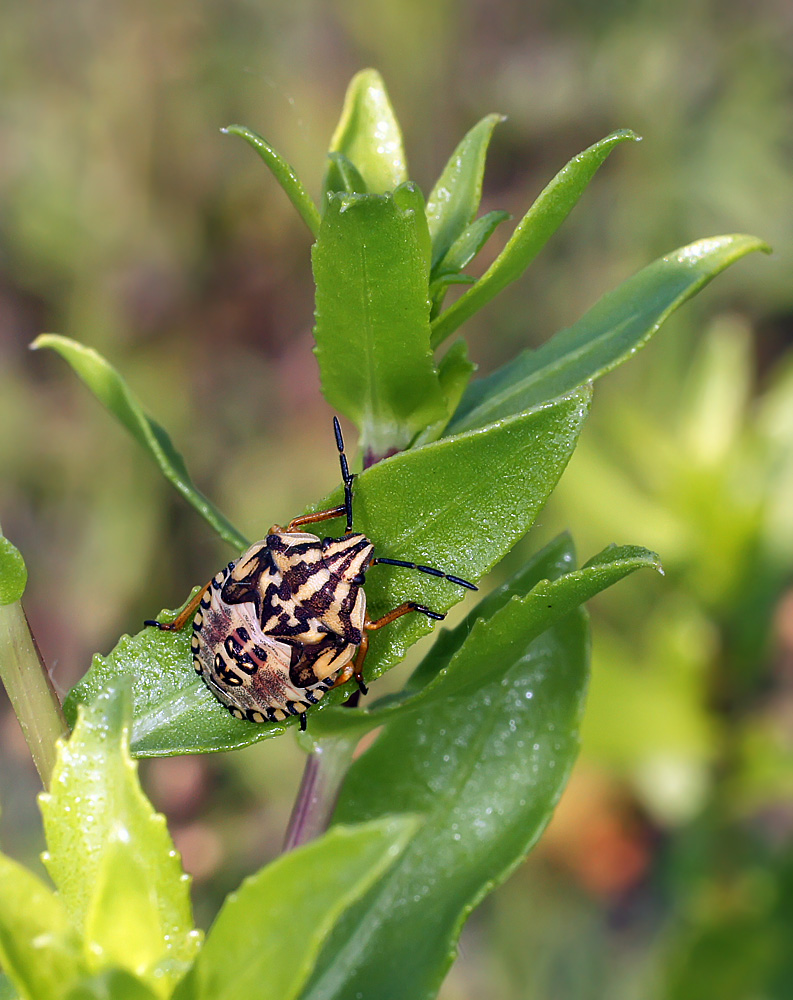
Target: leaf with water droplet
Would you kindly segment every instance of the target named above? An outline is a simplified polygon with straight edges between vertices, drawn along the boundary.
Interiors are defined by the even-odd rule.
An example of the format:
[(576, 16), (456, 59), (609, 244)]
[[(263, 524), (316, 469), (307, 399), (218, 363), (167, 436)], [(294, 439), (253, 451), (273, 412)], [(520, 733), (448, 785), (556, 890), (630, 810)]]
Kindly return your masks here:
[(156, 813), (139, 786), (136, 763), (129, 756), (130, 695), (127, 689), (100, 692), (90, 706), (81, 706), (71, 739), (60, 744), (49, 792), (40, 797), (48, 848), (45, 863), (76, 926), (85, 937), (95, 972), (107, 967), (121, 967), (140, 977), (158, 996), (167, 996), (193, 959), (201, 940), (194, 929), (189, 894), (189, 880), (183, 871), (162, 816)]
[(211, 929), (195, 965), (177, 989), (172, 1000), (290, 1000), (298, 996), (321, 947), (342, 912), (357, 899), (395, 862), (417, 825), (415, 817), (389, 817), (353, 827), (338, 826), (315, 841), (282, 856), (244, 881), (240, 889), (227, 898)]
[[(0, 855), (0, 963), (21, 997), (27, 1000), (59, 1000), (73, 983), (78, 982), (87, 972), (80, 941), (72, 925), (62, 900), (36, 876), (4, 855)], [(5, 1000), (15, 996), (7, 979), (0, 989), (0, 995)]]
[[(525, 616), (526, 632), (521, 631), (521, 616), (512, 616), (519, 603), (537, 587), (573, 575), (573, 556), (569, 538), (554, 542), (492, 599), (489, 615), (456, 650), (457, 668), (445, 673), (443, 696), (419, 705), (415, 713), (394, 716), (371, 747), (354, 762), (341, 791), (335, 822), (361, 822), (404, 810), (424, 815), (424, 823), (399, 859), (369, 893), (346, 913), (324, 950), (302, 1000), (345, 1000), (360, 993), (371, 999), (406, 1000), (434, 996), (454, 956), (461, 926), (470, 910), (521, 861), (547, 824), (578, 752), (578, 734), (588, 675), (588, 635), (583, 611), (575, 610), (537, 638), (531, 614)], [(500, 670), (479, 686), (472, 683), (478, 668), (486, 668), (490, 657)], [(426, 685), (425, 668), (420, 667), (408, 687)], [(600, 564), (607, 574), (608, 558)]]

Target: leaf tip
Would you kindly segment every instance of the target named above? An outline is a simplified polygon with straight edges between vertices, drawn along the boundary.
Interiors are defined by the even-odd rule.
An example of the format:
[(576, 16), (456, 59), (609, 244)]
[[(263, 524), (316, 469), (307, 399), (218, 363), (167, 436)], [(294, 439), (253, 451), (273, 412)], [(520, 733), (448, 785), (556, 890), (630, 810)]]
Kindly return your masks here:
[(28, 346), (30, 350), (38, 350), (50, 346), (53, 338), (58, 335), (43, 333), (37, 336)]

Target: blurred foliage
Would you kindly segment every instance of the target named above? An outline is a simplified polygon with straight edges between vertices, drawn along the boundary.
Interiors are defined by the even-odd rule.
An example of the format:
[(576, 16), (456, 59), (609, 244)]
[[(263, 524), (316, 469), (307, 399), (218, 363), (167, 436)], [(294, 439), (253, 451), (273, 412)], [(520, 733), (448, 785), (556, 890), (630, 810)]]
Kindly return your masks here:
[[(516, 874), (472, 921), (443, 994), (447, 1000), (653, 996), (783, 997), (792, 978), (780, 942), (790, 938), (791, 746), (793, 611), (790, 583), (793, 420), (791, 405), (790, 157), (793, 25), (788, 7), (776, 1), (654, 4), (377, 0), (132, 4), (130, 0), (12, 3), (3, 8), (0, 36), (0, 459), (3, 527), (27, 557), (27, 613), (59, 686), (65, 690), (83, 673), (91, 653), (182, 593), (227, 556), (76, 384), (63, 378), (56, 361), (28, 356), (25, 345), (44, 329), (59, 330), (111, 355), (184, 452), (199, 484), (248, 535), (293, 514), (336, 482), (335, 458), (318, 428), (330, 426), (311, 355), (312, 297), (306, 228), (250, 151), (215, 128), (245, 120), (283, 152), (316, 198), (322, 183), (316, 149), (325, 148), (347, 80), (360, 65), (377, 64), (388, 82), (425, 195), (461, 131), (493, 108), (508, 116), (491, 143), (482, 209), (505, 206), (517, 214), (570, 155), (619, 125), (636, 129), (645, 142), (617, 152), (527, 275), (471, 323), (472, 355), (484, 372), (577, 319), (602, 293), (667, 249), (711, 232), (754, 231), (776, 248), (775, 260), (751, 260), (700, 296), (636, 362), (598, 390), (592, 423), (532, 546), (569, 524), (585, 552), (634, 536), (663, 554), (667, 580), (634, 580), (595, 608), (594, 679), (584, 737), (584, 758), (537, 859)], [(157, 761), (143, 770), (156, 805), (166, 811), (197, 887), (197, 911), (204, 924), (224, 892), (276, 851), (299, 773), (300, 755), (287, 739), (217, 758)], [(36, 852), (35, 774), (8, 711), (2, 729), (3, 840), (12, 854), (29, 858)]]

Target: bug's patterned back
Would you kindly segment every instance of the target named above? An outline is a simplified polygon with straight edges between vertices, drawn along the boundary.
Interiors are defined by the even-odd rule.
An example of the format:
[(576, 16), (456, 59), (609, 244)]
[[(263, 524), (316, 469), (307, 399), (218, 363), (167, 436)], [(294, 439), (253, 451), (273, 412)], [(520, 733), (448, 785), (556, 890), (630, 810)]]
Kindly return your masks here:
[(365, 597), (361, 585), (373, 551), (372, 543), (362, 534), (351, 534), (338, 539), (321, 540), (315, 535), (303, 532), (273, 532), (263, 541), (255, 544), (230, 568), (228, 578), (222, 589), (222, 598), (226, 603), (253, 602), (264, 633), (283, 639), (297, 639), (307, 645), (323, 641), (330, 633), (357, 646), (361, 642), (366, 606)]
[(212, 691), (236, 717), (256, 722), (280, 720), (291, 714), (301, 714), (333, 685), (337, 673), (352, 660), (361, 641), (366, 605), (360, 583), (349, 582), (363, 576), (372, 554), (372, 545), (362, 534), (321, 541), (316, 535), (300, 532), (273, 532), (215, 576), (194, 617), (192, 646), (194, 665)]

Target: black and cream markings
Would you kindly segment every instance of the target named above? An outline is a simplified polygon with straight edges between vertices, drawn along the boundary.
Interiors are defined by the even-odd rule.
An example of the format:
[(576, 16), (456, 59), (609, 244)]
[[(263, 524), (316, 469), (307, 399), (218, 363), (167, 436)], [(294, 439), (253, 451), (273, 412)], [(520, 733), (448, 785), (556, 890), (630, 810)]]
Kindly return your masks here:
[[(407, 602), (376, 619), (368, 617), (363, 586), (368, 569), (378, 563), (400, 566), (447, 579), (458, 586), (476, 590), (472, 583), (429, 566), (374, 556), (374, 547), (365, 535), (352, 532), (352, 484), (338, 421), (333, 419), (345, 493), (345, 503), (333, 509), (295, 518), (285, 529), (277, 526), (213, 578), (172, 623), (145, 622), (166, 630), (180, 630), (192, 618), (191, 648), (194, 667), (209, 688), (237, 719), (260, 723), (300, 716), (301, 728), (305, 728), (306, 713), (329, 689), (355, 677), (362, 692), (366, 693), (362, 667), (368, 647), (368, 633), (414, 611), (440, 621), (445, 616), (414, 602)], [(342, 538), (322, 538), (299, 529), (303, 526), (346, 515), (347, 528)]]

